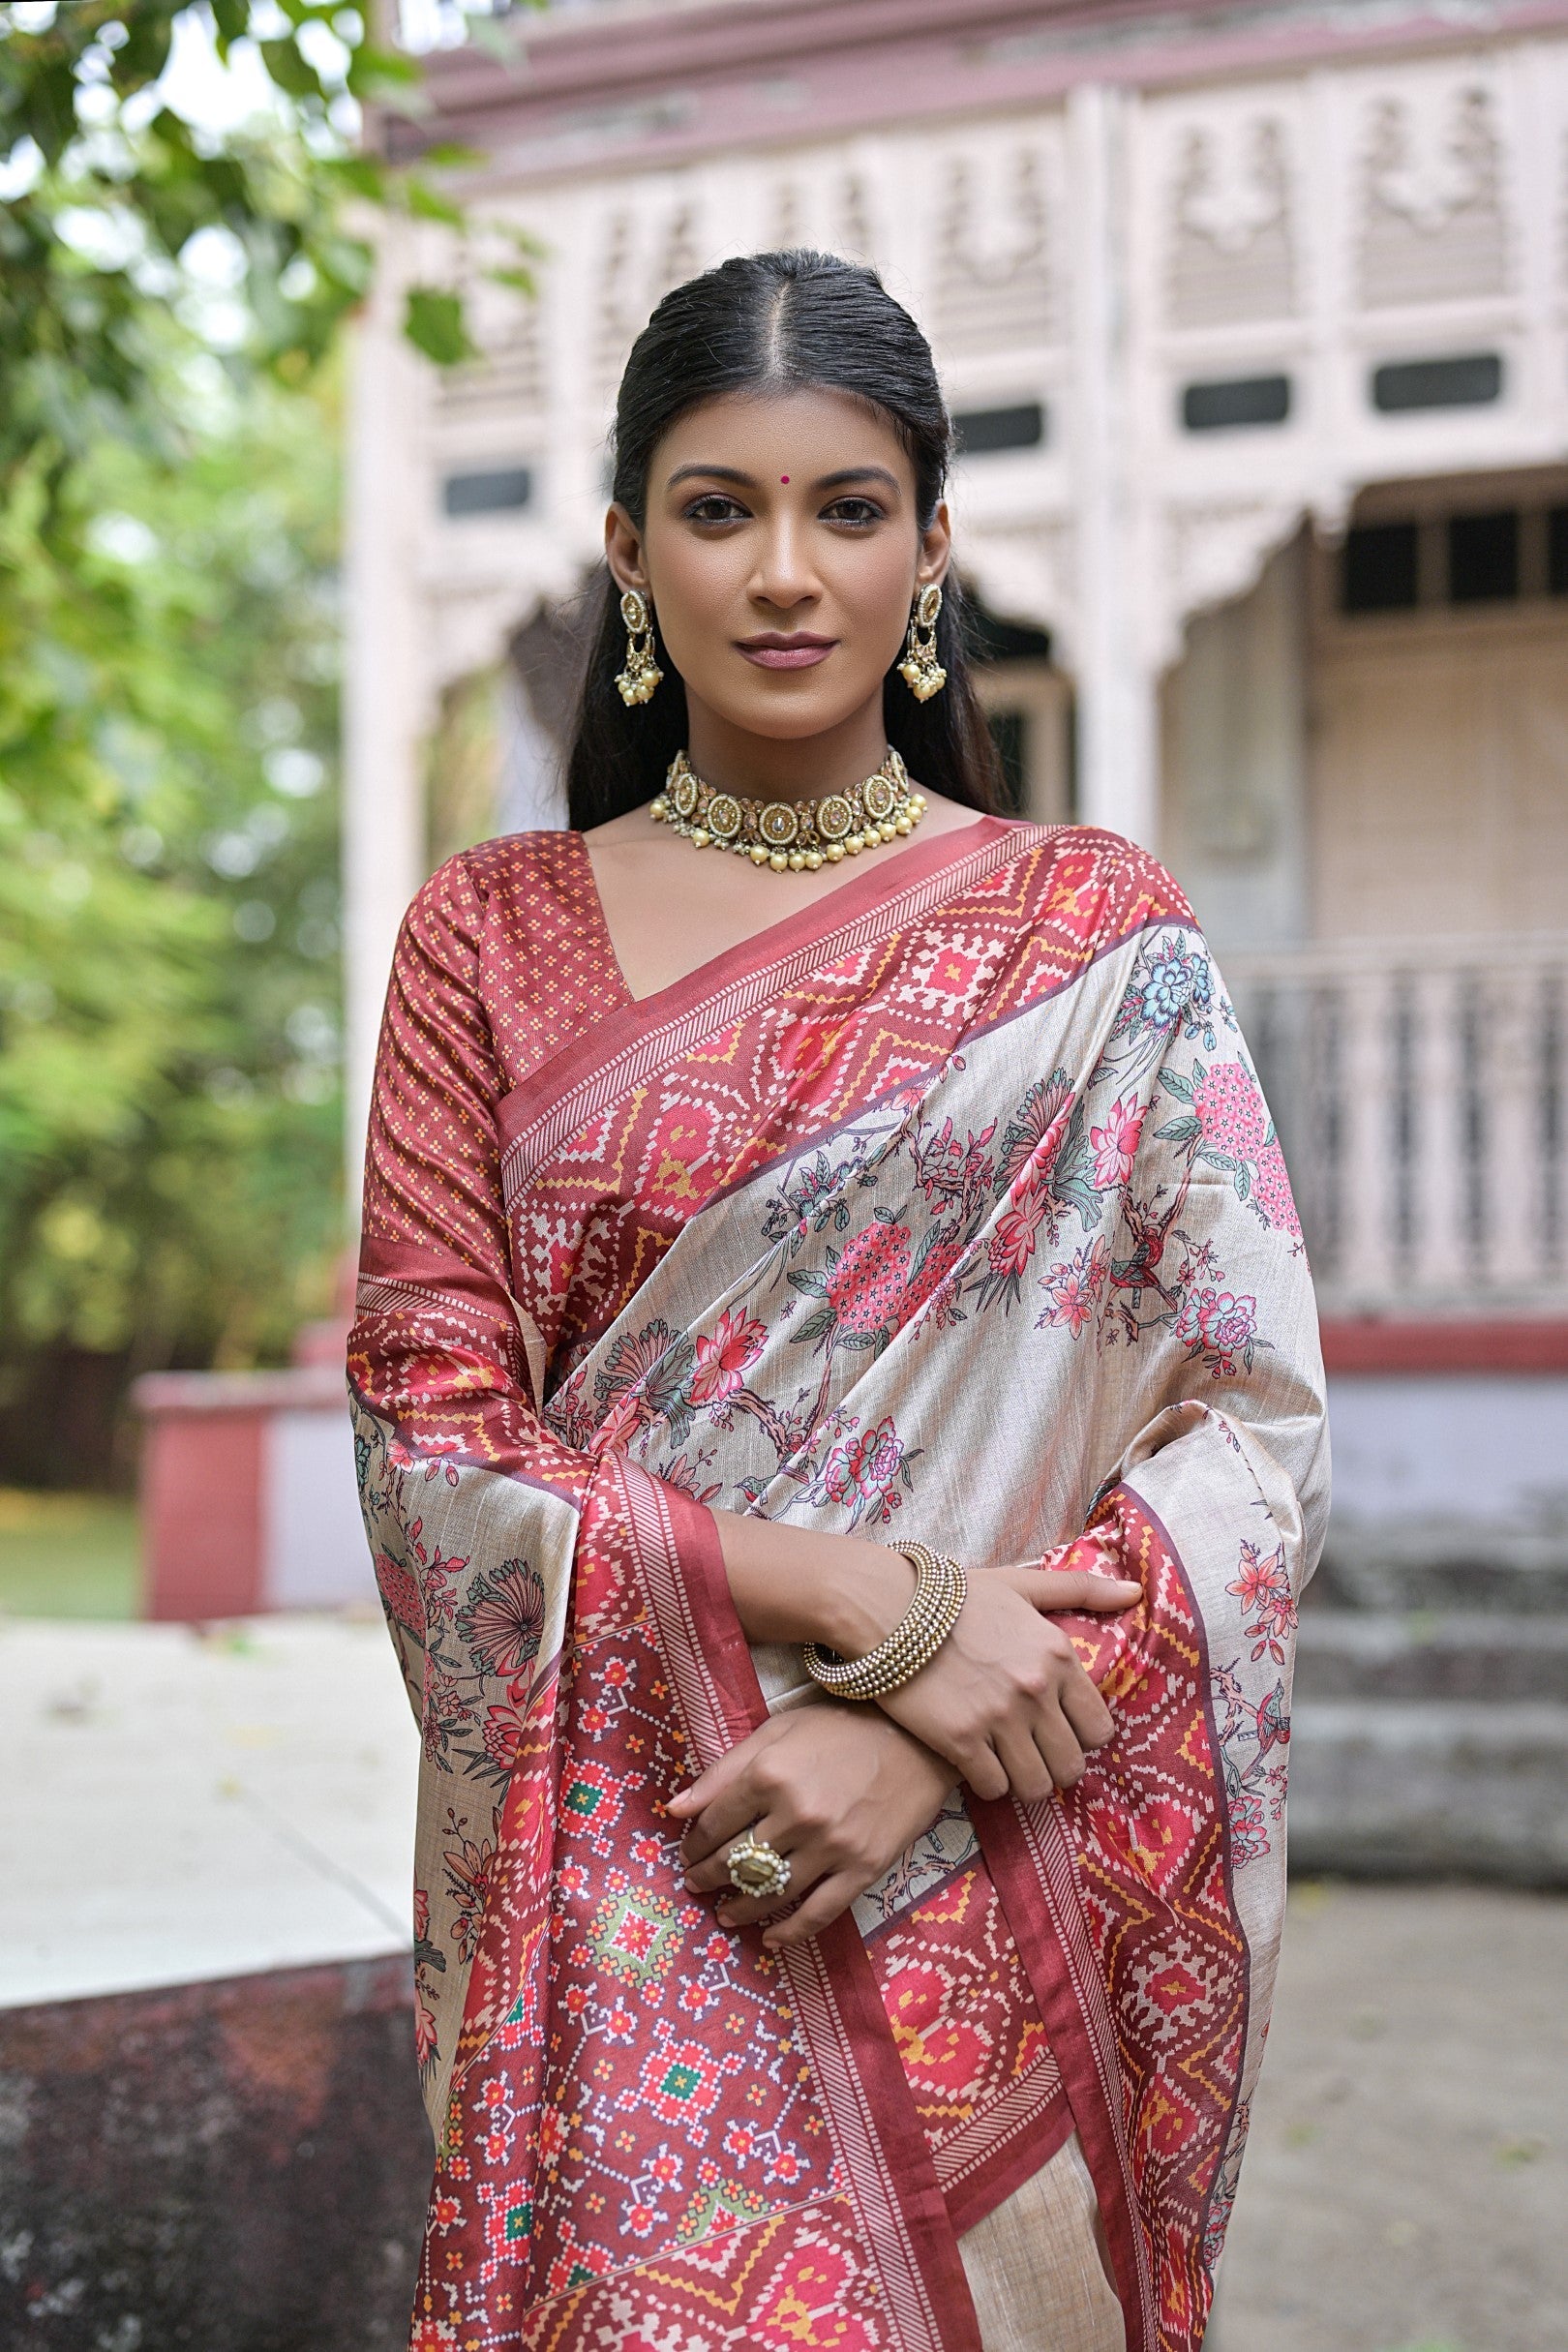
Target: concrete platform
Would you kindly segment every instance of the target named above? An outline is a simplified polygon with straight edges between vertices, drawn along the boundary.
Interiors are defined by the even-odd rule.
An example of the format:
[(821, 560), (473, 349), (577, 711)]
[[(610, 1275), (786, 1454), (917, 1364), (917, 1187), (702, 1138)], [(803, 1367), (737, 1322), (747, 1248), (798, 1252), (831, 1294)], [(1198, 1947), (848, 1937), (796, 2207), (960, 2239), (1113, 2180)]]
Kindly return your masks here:
[(418, 1738), (380, 1620), (272, 1617), (215, 1627), (0, 1620), (0, 1880), (6, 1890), (6, 1934), (0, 1941), (0, 2008), (397, 1953), (407, 1949)]

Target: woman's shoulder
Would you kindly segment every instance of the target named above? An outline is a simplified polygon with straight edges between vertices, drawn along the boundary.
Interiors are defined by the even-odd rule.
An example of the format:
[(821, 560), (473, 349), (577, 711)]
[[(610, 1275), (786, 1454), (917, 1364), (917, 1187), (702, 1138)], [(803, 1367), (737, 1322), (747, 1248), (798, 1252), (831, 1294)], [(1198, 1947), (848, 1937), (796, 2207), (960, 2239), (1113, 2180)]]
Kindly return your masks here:
[(498, 835), (455, 853), (437, 867), (416, 894), (409, 908), (409, 922), (465, 928), (501, 912), (592, 911), (592, 877), (580, 833), (555, 829)]
[(1119, 936), (1161, 920), (1195, 928), (1195, 917), (1181, 887), (1154, 853), (1109, 829), (1075, 823), (1049, 825), (1016, 822), (1016, 862), (1027, 870), (1027, 886), (1038, 898), (1040, 916), (1071, 913), (1076, 921), (1102, 935)]

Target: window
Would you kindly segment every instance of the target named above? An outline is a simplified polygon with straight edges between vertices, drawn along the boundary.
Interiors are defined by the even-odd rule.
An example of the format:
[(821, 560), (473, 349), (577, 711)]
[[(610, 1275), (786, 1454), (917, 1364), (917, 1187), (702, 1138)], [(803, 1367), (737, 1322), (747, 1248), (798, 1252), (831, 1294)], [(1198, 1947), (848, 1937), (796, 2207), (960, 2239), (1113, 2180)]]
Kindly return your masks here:
[(1282, 374), (1191, 383), (1182, 391), (1181, 417), (1185, 430), (1194, 433), (1220, 430), (1277, 426), (1286, 421), (1291, 411), (1292, 380)]
[(1391, 364), (1375, 368), (1371, 378), (1372, 404), (1379, 412), (1388, 413), (1490, 404), (1499, 399), (1502, 389), (1502, 360), (1497, 354), (1477, 354)]
[(442, 482), (442, 508), (449, 520), (522, 509), (530, 503), (533, 480), (529, 468), (516, 466), (449, 475)]
[(1007, 407), (957, 412), (951, 417), (959, 455), (974, 456), (1042, 446), (1046, 438), (1046, 412), (1041, 402), (1029, 402)]
[(1548, 547), (1547, 552), (1548, 573), (1548, 592), (1553, 595), (1568, 595), (1568, 506), (1558, 506), (1549, 510), (1547, 517)]
[(1347, 615), (1413, 609), (1418, 602), (1418, 536), (1415, 523), (1393, 523), (1351, 528), (1346, 536), (1342, 558), (1342, 608)]
[(1448, 599), (1456, 605), (1518, 597), (1520, 590), (1520, 514), (1513, 510), (1450, 516), (1447, 522)]

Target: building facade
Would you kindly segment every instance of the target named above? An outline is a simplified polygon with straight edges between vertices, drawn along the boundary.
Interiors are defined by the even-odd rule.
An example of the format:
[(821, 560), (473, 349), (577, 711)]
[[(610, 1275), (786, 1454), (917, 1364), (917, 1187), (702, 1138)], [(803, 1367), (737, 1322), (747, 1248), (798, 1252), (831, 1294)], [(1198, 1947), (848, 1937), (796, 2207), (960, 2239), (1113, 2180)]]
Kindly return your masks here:
[[(1160, 850), (1190, 890), (1251, 1013), (1334, 1313), (1540, 1316), (1568, 1310), (1564, 954), (1568, 916), (1568, 6), (1557, 0), (1158, 8), (1132, 0), (578, 1), (427, 57), (434, 115), (379, 127), (393, 153), (454, 137), (484, 154), (463, 188), (475, 228), (461, 249), (438, 227), (394, 228), (359, 353), (354, 422), (349, 867), (352, 1047), (360, 1101), (395, 920), (438, 854), (501, 827), (561, 821), (556, 763), (574, 601), (599, 557), (610, 405), (627, 345), (666, 287), (729, 253), (799, 241), (872, 260), (932, 336), (963, 441), (952, 496), (961, 568), (997, 626), (986, 688), (1028, 814), (1103, 823)], [(399, 332), (410, 285), (465, 283), (482, 356), (443, 375), (412, 354)], [(532, 300), (484, 276), (523, 236), (535, 258)], [(407, 19), (428, 41), (467, 22), (425, 6)]]

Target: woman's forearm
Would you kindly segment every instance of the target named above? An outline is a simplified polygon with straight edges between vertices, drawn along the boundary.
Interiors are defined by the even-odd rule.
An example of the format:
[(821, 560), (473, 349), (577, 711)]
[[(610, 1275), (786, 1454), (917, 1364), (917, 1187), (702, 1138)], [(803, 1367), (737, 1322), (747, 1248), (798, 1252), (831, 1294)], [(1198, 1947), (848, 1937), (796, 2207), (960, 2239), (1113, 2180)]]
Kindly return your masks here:
[(845, 1654), (861, 1655), (885, 1637), (908, 1608), (915, 1588), (915, 1569), (895, 1550), (864, 1539), (828, 1534), (721, 1510), (713, 1510), (733, 1600), (747, 1640), (757, 1643), (819, 1642)]

